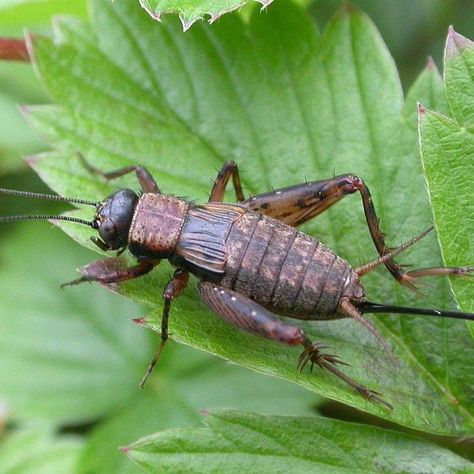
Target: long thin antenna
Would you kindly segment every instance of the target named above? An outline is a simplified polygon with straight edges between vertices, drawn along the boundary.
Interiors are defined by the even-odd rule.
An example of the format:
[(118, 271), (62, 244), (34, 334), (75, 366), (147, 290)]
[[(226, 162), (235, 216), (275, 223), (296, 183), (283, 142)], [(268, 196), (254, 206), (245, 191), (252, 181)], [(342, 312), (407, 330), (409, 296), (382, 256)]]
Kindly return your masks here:
[(88, 205), (96, 207), (98, 203), (92, 201), (80, 199), (72, 198), (68, 198), (56, 195), (43, 194), (23, 191), (14, 190), (10, 189), (0, 188), (0, 193), (10, 195), (17, 196), (21, 196), (30, 198), (50, 200), (81, 204)]
[(474, 313), (467, 313), (456, 311), (440, 310), (428, 308), (424, 308), (406, 307), (389, 305), (379, 304), (368, 302), (363, 302), (356, 306), (361, 313), (393, 313), (402, 314), (423, 315), (461, 319), (474, 321)]
[(91, 227), (96, 229), (96, 225), (94, 221), (89, 221), (82, 219), (69, 216), (43, 215), (18, 215), (16, 216), (0, 216), (0, 222), (4, 222), (24, 220), (32, 220), (41, 219), (48, 220), (46, 219), (57, 220), (61, 220), (73, 222), (83, 224)]

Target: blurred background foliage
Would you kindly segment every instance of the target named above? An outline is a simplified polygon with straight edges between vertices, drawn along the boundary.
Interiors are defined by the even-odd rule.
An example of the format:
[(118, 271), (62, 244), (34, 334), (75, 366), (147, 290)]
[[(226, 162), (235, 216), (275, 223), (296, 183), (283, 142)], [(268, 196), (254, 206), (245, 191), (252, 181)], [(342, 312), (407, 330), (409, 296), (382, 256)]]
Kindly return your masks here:
[[(0, 318), (3, 337), (0, 347), (0, 437), (6, 428), (16, 432), (16, 439), (10, 436), (8, 448), (27, 437), (38, 449), (39, 456), (44, 454), (46, 445), (52, 459), (43, 472), (64, 472), (82, 455), (84, 472), (131, 472), (130, 464), (116, 452), (116, 446), (130, 442), (150, 432), (171, 427), (199, 424), (199, 408), (214, 408), (229, 407), (272, 413), (299, 415), (319, 411), (345, 418), (358, 417), (348, 409), (326, 404), (298, 387), (248, 372), (189, 349), (180, 349), (171, 343), (157, 377), (159, 385), (171, 394), (161, 401), (168, 410), (166, 416), (157, 416), (153, 408), (157, 402), (153, 394), (135, 393), (131, 388), (139, 379), (139, 369), (124, 383), (130, 392), (117, 399), (117, 405), (107, 410), (80, 409), (80, 403), (71, 395), (69, 409), (78, 410), (77, 420), (66, 419), (45, 402), (42, 411), (35, 389), (43, 375), (32, 346), (31, 359), (15, 363), (15, 350), (26, 352), (34, 340), (12, 341), (13, 336), (21, 338), (21, 331), (6, 336), (9, 326), (5, 321), (24, 318), (24, 324), (40, 312), (48, 312), (48, 306), (38, 304), (42, 300), (51, 302), (51, 311), (60, 314), (73, 304), (86, 320), (100, 308), (101, 315), (123, 320), (123, 330), (133, 334), (124, 337), (125, 345), (139, 344), (136, 366), (144, 369), (151, 352), (152, 336), (134, 328), (128, 320), (141, 314), (140, 308), (98, 288), (60, 291), (59, 284), (75, 277), (74, 269), (94, 259), (96, 255), (80, 247), (51, 225), (45, 222), (28, 225), (21, 223), (0, 226)], [(398, 66), (405, 91), (422, 69), (430, 54), (441, 69), (443, 46), (449, 24), (453, 24), (459, 33), (474, 38), (474, 0), (392, 0), (381, 2), (353, 0), (352, 4), (369, 14), (381, 33)], [(0, 67), (0, 187), (49, 192), (27, 165), (23, 157), (48, 149), (48, 144), (26, 123), (19, 110), (20, 104), (45, 104), (49, 100), (29, 63), (1, 62)], [(25, 28), (35, 32), (49, 31), (52, 17), (67, 14), (86, 16), (86, 1), (38, 0), (34, 1), (0, 0), (0, 36), (21, 36)], [(64, 206), (53, 203), (1, 197), (0, 215), (61, 212)], [(335, 0), (305, 1), (320, 30), (343, 2)], [(31, 392), (20, 394), (4, 387), (10, 371), (24, 371), (23, 377), (31, 379)], [(52, 337), (69, 337), (77, 351), (95, 351), (87, 336), (71, 327), (66, 335), (57, 333), (51, 325)], [(18, 457), (16, 465), (9, 465), (16, 472), (40, 472), (45, 467), (37, 464), (34, 449), (27, 458)], [(54, 427), (52, 433), (59, 429), (62, 436), (53, 442), (48, 435), (40, 435), (31, 427), (32, 421)], [(212, 377), (227, 377), (229, 390), (219, 398), (212, 386)], [(122, 422), (129, 426), (130, 439), (114, 439), (113, 433)], [(98, 442), (103, 444), (107, 439), (110, 457), (92, 457)], [(147, 426), (134, 426), (139, 411), (150, 413)], [(113, 377), (120, 373), (116, 367), (111, 369), (110, 387), (114, 387)], [(14, 412), (9, 397), (16, 397)], [(58, 387), (60, 398), (69, 396)], [(282, 393), (286, 395), (286, 405), (281, 405)], [(85, 456), (78, 450), (86, 444)], [(55, 453), (60, 453), (63, 462), (59, 462)], [(91, 382), (91, 392), (99, 389)], [(9, 299), (3, 297), (6, 291), (11, 292)]]

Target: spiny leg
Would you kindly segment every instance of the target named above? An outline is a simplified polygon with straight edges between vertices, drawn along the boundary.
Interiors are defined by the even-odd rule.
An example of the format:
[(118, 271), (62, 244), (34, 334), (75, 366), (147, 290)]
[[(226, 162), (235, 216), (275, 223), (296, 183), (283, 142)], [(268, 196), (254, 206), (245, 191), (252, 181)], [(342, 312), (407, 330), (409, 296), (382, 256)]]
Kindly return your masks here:
[[(390, 253), (390, 248), (386, 245), (384, 235), (380, 229), (379, 224), (369, 189), (362, 179), (355, 175), (345, 174), (326, 180), (316, 181), (297, 185), (258, 195), (248, 199), (242, 203), (248, 208), (277, 219), (291, 226), (297, 226), (318, 215), (343, 198), (358, 191), (361, 195), (364, 212), (371, 237), (380, 256)], [(410, 278), (405, 277), (406, 273), (393, 259), (387, 259), (384, 263), (387, 268), (398, 281), (406, 286), (411, 287)]]
[(244, 201), (245, 198), (243, 193), (237, 164), (233, 161), (227, 161), (219, 172), (214, 182), (214, 184), (209, 197), (209, 202), (222, 202), (227, 184), (231, 176), (233, 181), (236, 197), (238, 202)]
[(301, 371), (309, 361), (312, 367), (316, 364), (331, 372), (355, 389), (366, 398), (376, 401), (391, 409), (391, 407), (378, 393), (363, 386), (336, 368), (335, 364), (345, 364), (337, 355), (325, 354), (320, 351), (325, 347), (319, 343), (312, 343), (309, 338), (305, 336), (302, 329), (282, 322), (272, 313), (252, 300), (236, 292), (209, 282), (200, 282), (197, 287), (202, 300), (208, 305), (213, 312), (234, 326), (251, 333), (276, 341), (291, 345), (303, 345), (305, 349), (299, 358), (298, 367)]
[(169, 314), (172, 300), (182, 294), (182, 293), (188, 284), (189, 280), (189, 273), (181, 269), (176, 269), (172, 278), (166, 286), (163, 294), (164, 302), (161, 324), (161, 342), (152, 359), (139, 385), (143, 389), (148, 378), (151, 374), (158, 361), (166, 342), (168, 338), (168, 326)]
[(79, 153), (79, 158), (84, 167), (91, 173), (101, 176), (107, 180), (111, 180), (132, 172), (135, 172), (138, 180), (142, 189), (146, 193), (155, 193), (160, 194), (161, 192), (156, 182), (149, 172), (145, 167), (134, 165), (127, 166), (110, 172), (104, 172), (90, 164), (83, 155)]
[[(474, 277), (474, 266), (465, 266), (461, 267), (436, 267), (424, 268), (407, 271), (404, 274), (405, 281), (410, 284), (410, 288), (414, 290), (418, 289), (416, 285), (413, 282), (418, 278), (429, 276), (447, 276), (470, 277)], [(420, 240), (430, 232), (434, 228), (430, 226), (430, 228), (396, 248), (392, 249), (384, 255), (364, 265), (354, 268), (354, 272), (359, 276), (363, 276), (371, 271), (379, 265), (402, 252)]]
[(143, 260), (136, 265), (131, 267), (123, 268), (121, 264), (121, 260), (116, 258), (110, 258), (97, 261), (85, 266), (81, 270), (83, 276), (79, 278), (61, 285), (63, 287), (75, 285), (86, 282), (93, 282), (95, 281), (104, 284), (118, 283), (119, 282), (134, 279), (149, 273), (159, 262), (158, 260)]
[(342, 364), (347, 365), (336, 356), (324, 354), (319, 351), (325, 346), (322, 346), (318, 343), (313, 343), (306, 337), (304, 343), (305, 349), (299, 358), (298, 367), (300, 371), (304, 369), (305, 365), (309, 362), (311, 362), (311, 372), (315, 363), (322, 368), (327, 370), (341, 379), (358, 392), (365, 398), (376, 402), (382, 405), (389, 410), (393, 409), (392, 405), (385, 401), (380, 393), (369, 389), (348, 376), (337, 368), (335, 364)]

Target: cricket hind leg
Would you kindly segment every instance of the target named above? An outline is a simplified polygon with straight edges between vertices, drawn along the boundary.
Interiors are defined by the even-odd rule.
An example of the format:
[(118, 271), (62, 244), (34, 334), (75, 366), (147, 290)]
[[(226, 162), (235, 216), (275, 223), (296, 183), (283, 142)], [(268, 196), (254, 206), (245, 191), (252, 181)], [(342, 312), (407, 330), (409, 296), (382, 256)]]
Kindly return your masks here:
[[(331, 179), (300, 184), (268, 193), (260, 194), (244, 201), (243, 205), (262, 214), (272, 217), (292, 226), (298, 226), (310, 219), (317, 216), (349, 194), (359, 192), (362, 199), (362, 204), (368, 228), (378, 254), (382, 257), (394, 250), (386, 245), (385, 236), (381, 230), (369, 188), (362, 179), (357, 176), (349, 174), (344, 174)], [(389, 271), (397, 281), (411, 290), (416, 291), (418, 287), (413, 282), (418, 278), (423, 276), (446, 275), (471, 276), (474, 267), (450, 267), (429, 268), (407, 271), (392, 258), (385, 258), (383, 262)]]
[(146, 168), (138, 165), (131, 165), (108, 172), (104, 172), (90, 164), (80, 152), (79, 154), (79, 159), (83, 165), (90, 173), (101, 176), (107, 180), (112, 180), (132, 172), (135, 172), (136, 175), (141, 187), (142, 191), (146, 193), (151, 193), (162, 194), (155, 180)]
[(238, 202), (243, 202), (245, 198), (243, 193), (237, 164), (233, 161), (227, 161), (220, 170), (214, 182), (209, 198), (209, 202), (222, 202), (224, 197), (226, 187), (230, 178), (232, 178), (236, 196)]
[[(284, 188), (268, 193), (261, 194), (248, 199), (242, 203), (248, 208), (279, 220), (291, 226), (298, 226), (310, 219), (317, 216), (349, 194), (360, 192), (364, 213), (371, 237), (380, 257), (390, 252), (391, 248), (386, 245), (385, 237), (379, 226), (379, 222), (369, 189), (363, 180), (357, 176), (350, 174), (343, 174), (327, 180), (315, 181)], [(392, 275), (402, 284), (411, 288), (411, 278), (407, 276), (401, 265), (390, 258), (383, 262)]]
[[(391, 249), (386, 246), (384, 235), (380, 229), (378, 220), (372, 201), (370, 191), (362, 179), (354, 175), (348, 174), (337, 176), (331, 179), (311, 182), (292, 186), (267, 193), (260, 194), (245, 200), (241, 185), (238, 168), (235, 162), (227, 161), (218, 174), (210, 194), (209, 202), (222, 202), (226, 186), (231, 176), (232, 177), (236, 195), (238, 201), (248, 208), (292, 226), (298, 226), (310, 219), (320, 214), (347, 195), (360, 191), (367, 224), (376, 248), (380, 256), (387, 254)], [(392, 259), (387, 259), (384, 263), (389, 270), (399, 282), (410, 287), (409, 278), (403, 278), (405, 273), (400, 265)]]
[(224, 320), (238, 328), (256, 335), (293, 346), (301, 345), (305, 348), (299, 358), (298, 368), (301, 372), (309, 361), (312, 369), (315, 364), (337, 376), (369, 400), (375, 401), (390, 409), (391, 405), (386, 402), (379, 393), (371, 390), (360, 384), (345, 374), (336, 367), (337, 364), (348, 365), (335, 354), (325, 354), (320, 350), (326, 347), (320, 343), (314, 343), (306, 336), (301, 328), (287, 324), (278, 319), (275, 315), (252, 300), (236, 292), (209, 282), (199, 282), (198, 291), (205, 304), (215, 313)]

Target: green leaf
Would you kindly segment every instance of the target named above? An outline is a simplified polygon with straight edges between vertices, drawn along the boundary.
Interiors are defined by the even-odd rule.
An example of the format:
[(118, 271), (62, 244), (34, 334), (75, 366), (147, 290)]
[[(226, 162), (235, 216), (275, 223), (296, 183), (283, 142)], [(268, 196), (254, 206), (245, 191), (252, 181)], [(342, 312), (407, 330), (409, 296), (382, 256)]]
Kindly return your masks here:
[[(85, 287), (79, 292), (72, 289), (61, 291), (59, 285), (73, 276), (72, 270), (90, 257), (88, 252), (75, 252), (75, 246), (65, 240), (58, 233), (39, 223), (22, 224), (21, 239), (13, 238), (1, 242), (2, 270), (0, 274), (2, 293), (0, 316), (2, 330), (0, 334), (0, 398), (7, 406), (10, 420), (42, 419), (49, 422), (78, 423), (91, 420), (124, 403), (136, 392), (139, 376), (147, 362), (151, 348), (148, 338), (128, 320), (137, 314), (136, 306), (122, 298), (110, 298), (100, 288)], [(31, 278), (30, 262), (35, 262), (35, 274), (32, 280), (25, 282)], [(47, 242), (39, 243), (47, 233)], [(119, 318), (120, 313), (129, 318)]]
[[(205, 428), (170, 430), (145, 438), (124, 449), (127, 455), (147, 472), (165, 473), (190, 472), (201, 473), (222, 472), (283, 473), (287, 472), (298, 473), (316, 472), (335, 473), (385, 473), (389, 472), (418, 473), (471, 473), (474, 465), (447, 450), (416, 438), (383, 429), (322, 418), (269, 417), (229, 411), (209, 414), (204, 420)], [(356, 428), (358, 436), (353, 436)]]
[[(0, 433), (5, 423), (42, 423), (50, 425), (66, 424), (69, 429), (93, 422), (78, 461), (78, 472), (99, 472), (130, 473), (132, 464), (117, 448), (157, 430), (198, 425), (200, 410), (213, 407), (224, 408), (231, 406), (244, 410), (258, 410), (263, 413), (310, 415), (318, 399), (311, 393), (291, 383), (258, 375), (205, 354), (170, 342), (145, 390), (139, 390), (138, 383), (151, 357), (151, 346), (144, 330), (134, 327), (128, 319), (141, 314), (134, 306), (99, 288), (80, 287), (60, 290), (59, 284), (72, 276), (72, 269), (91, 258), (83, 249), (46, 225), (18, 223), (15, 232), (7, 233), (0, 247), (2, 297), (0, 301), (0, 360)], [(6, 459), (17, 459), (15, 447), (5, 442), (3, 453)], [(215, 380), (225, 380), (225, 385), (216, 390)], [(61, 472), (73, 472), (67, 468)]]
[[(23, 156), (39, 152), (45, 145), (39, 138), (35, 130), (28, 126), (18, 108), (25, 103), (43, 103), (48, 99), (34, 74), (33, 69), (30, 64), (12, 61), (8, 62), (3, 61), (0, 70), (0, 175), (25, 166)], [(21, 37), (23, 30), (19, 30), (16, 34)]]
[(72, 2), (69, 0), (2, 0), (0, 7), (0, 26), (5, 26), (10, 27), (14, 26), (37, 25), (49, 21), (54, 15), (63, 14), (70, 14), (82, 16), (86, 16), (86, 0), (76, 0)]
[[(447, 96), (453, 118), (420, 107), (420, 138), (422, 146), (422, 156), (430, 194), (436, 228), (438, 232), (444, 259), (447, 266), (461, 266), (474, 263), (473, 251), (474, 247), (474, 202), (472, 198), (472, 182), (474, 175), (474, 43), (451, 29), (448, 35), (445, 54), (445, 77)], [(453, 279), (451, 283), (457, 300), (463, 311), (474, 312), (474, 301), (472, 297), (474, 289), (474, 281), (470, 279)], [(466, 255), (471, 255), (470, 260), (466, 261)], [(470, 325), (474, 332), (474, 325)]]
[(139, 0), (140, 4), (154, 20), (161, 20), (162, 15), (173, 13), (178, 14), (184, 31), (188, 30), (196, 21), (208, 17), (209, 23), (213, 23), (226, 13), (233, 11), (247, 4), (258, 3), (264, 9), (274, 1), (272, 0), (186, 0), (177, 2), (176, 0)]
[[(35, 131), (30, 128), (18, 110), (18, 101), (19, 97), (12, 97), (11, 94), (3, 92), (5, 83), (0, 76), (0, 86), (2, 86), (2, 92), (0, 92), (0, 175), (9, 172), (25, 166), (23, 156), (33, 153), (37, 153), (44, 145), (37, 135)], [(9, 72), (13, 74), (21, 70), (9, 67)], [(26, 72), (23, 69), (22, 73)]]
[[(57, 106), (33, 108), (29, 117), (46, 134), (60, 153), (41, 157), (31, 164), (56, 192), (98, 200), (120, 185), (137, 186), (133, 175), (108, 184), (87, 173), (76, 157), (78, 149), (98, 167), (108, 170), (131, 164), (146, 165), (165, 192), (206, 201), (211, 179), (227, 158), (239, 163), (245, 190), (254, 194), (309, 179), (324, 178), (336, 173), (355, 172), (369, 184), (383, 229), (391, 237), (389, 244), (399, 244), (430, 226), (432, 217), (421, 167), (413, 110), (414, 94), (433, 99), (433, 105), (445, 102), (441, 89), (434, 87), (437, 71), (427, 71), (405, 107), (396, 68), (376, 29), (365, 16), (347, 7), (329, 24), (322, 38), (304, 12), (291, 4), (275, 5), (265, 16), (255, 13), (247, 24), (237, 16), (227, 16), (211, 28), (201, 23), (184, 35), (173, 18), (156, 25), (130, 1), (113, 4), (93, 1), (91, 27), (72, 21), (59, 23), (55, 41), (41, 37), (34, 42), (35, 65)], [(299, 374), (295, 368), (299, 350), (241, 333), (205, 310), (192, 286), (173, 305), (170, 328), (174, 338), (260, 371), (296, 382), (316, 392), (411, 427), (432, 432), (455, 434), (471, 434), (474, 428), (472, 394), (474, 371), (468, 369), (474, 359), (471, 337), (463, 321), (444, 321), (406, 316), (370, 318), (390, 344), (399, 362), (397, 366), (364, 329), (352, 321), (302, 323), (310, 338), (326, 341), (353, 366), (346, 373), (383, 394), (396, 408), (390, 413), (366, 401), (328, 373)], [(355, 266), (375, 258), (358, 197), (352, 197), (304, 227), (306, 232), (319, 236)], [(370, 300), (444, 308), (453, 306), (447, 282), (435, 278), (428, 302), (418, 300), (381, 269), (364, 280)], [(164, 263), (148, 276), (122, 286), (123, 293), (154, 307), (152, 324), (158, 328), (162, 304), (160, 293), (171, 272)], [(428, 266), (441, 265), (441, 256), (434, 234), (410, 251), (406, 261)], [(88, 229), (65, 224), (65, 230), (86, 245), (90, 245)], [(80, 215), (90, 218), (85, 209)]]
[(67, 436), (60, 436), (56, 437), (48, 429), (40, 428), (31, 428), (11, 432), (0, 443), (0, 462), (3, 474), (27, 473), (32, 474), (60, 474), (72, 472), (77, 461), (82, 447), (79, 437)]
[[(292, 384), (251, 373), (235, 366), (231, 366), (201, 353), (181, 346), (167, 348), (155, 372), (155, 376), (145, 388), (145, 393), (137, 393), (124, 408), (113, 413), (107, 420), (96, 427), (88, 438), (78, 466), (78, 472), (99, 472), (130, 473), (132, 463), (116, 448), (130, 443), (143, 436), (160, 430), (198, 426), (200, 418), (199, 412), (211, 408), (227, 408), (231, 406), (244, 410), (257, 410), (262, 413), (310, 415), (314, 412), (313, 407), (317, 401), (311, 394)], [(225, 380), (225, 385), (217, 388), (215, 380)]]

